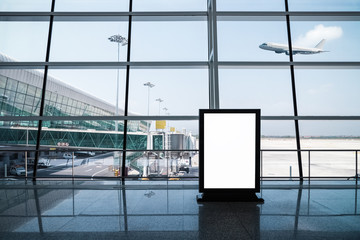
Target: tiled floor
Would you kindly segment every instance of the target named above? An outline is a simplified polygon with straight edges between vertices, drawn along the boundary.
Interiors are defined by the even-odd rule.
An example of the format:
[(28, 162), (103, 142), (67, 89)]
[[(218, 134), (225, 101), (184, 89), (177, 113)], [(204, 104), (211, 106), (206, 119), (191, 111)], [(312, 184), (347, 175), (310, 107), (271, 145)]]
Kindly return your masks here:
[(360, 191), (353, 185), (334, 184), (330, 185), (314, 185), (310, 189), (307, 184), (300, 188), (298, 183), (289, 185), (273, 183), (263, 184), (260, 196), (265, 199), (265, 204), (230, 202), (211, 202), (198, 204), (195, 199), (198, 192), (196, 182), (184, 182), (173, 184), (154, 182), (128, 184), (123, 188), (120, 183), (98, 182), (94, 184), (78, 182), (74, 185), (70, 184), (39, 183), (35, 186), (31, 184), (0, 184), (0, 239), (163, 239), (351, 239), (360, 239)]

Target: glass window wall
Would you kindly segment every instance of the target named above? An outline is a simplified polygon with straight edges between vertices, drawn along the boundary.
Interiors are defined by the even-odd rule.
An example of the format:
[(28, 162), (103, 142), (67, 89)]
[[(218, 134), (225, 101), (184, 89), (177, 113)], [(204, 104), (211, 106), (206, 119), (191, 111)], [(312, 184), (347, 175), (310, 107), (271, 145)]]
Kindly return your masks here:
[[(23, 160), (27, 149), (35, 150), (39, 120), (43, 119), (40, 139), (40, 163), (50, 166), (39, 169), (37, 176), (55, 178), (112, 178), (127, 177), (139, 180), (148, 180), (152, 177), (171, 180), (198, 178), (198, 109), (217, 108), (260, 108), (263, 116), (261, 123), (262, 173), (264, 177), (290, 179), (299, 177), (297, 150), (302, 150), (304, 177), (355, 177), (355, 153), (359, 146), (360, 126), (359, 98), (357, 94), (359, 70), (359, 17), (359, 1), (320, 0), (310, 1), (288, 0), (290, 12), (285, 12), (285, 0), (266, 1), (262, 0), (249, 1), (217, 0), (216, 12), (210, 12), (214, 7), (205, 0), (186, 1), (132, 0), (133, 13), (129, 13), (130, 1), (100, 0), (85, 1), (55, 0), (55, 17), (51, 17), (51, 0), (2, 0), (0, 4), (0, 130), (0, 172), (5, 176), (4, 164), (17, 165), (34, 164), (35, 152), (31, 153), (27, 162)], [(42, 105), (43, 79), (47, 79), (45, 97)], [(300, 133), (295, 132), (295, 119), (299, 116)], [(289, 36), (293, 46), (293, 61), (290, 61)], [(285, 14), (289, 14), (291, 36), (288, 30)], [(49, 39), (49, 29), (52, 18), (53, 28)], [(47, 56), (48, 39), (50, 48)]]

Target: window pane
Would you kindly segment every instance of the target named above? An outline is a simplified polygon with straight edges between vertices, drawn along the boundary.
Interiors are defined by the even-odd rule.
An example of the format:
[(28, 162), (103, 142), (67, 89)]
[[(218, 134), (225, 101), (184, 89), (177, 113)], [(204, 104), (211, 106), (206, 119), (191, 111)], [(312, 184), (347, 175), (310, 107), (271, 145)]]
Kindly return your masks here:
[(292, 11), (360, 11), (360, 1), (358, 0), (289, 0), (289, 10)]
[[(74, 153), (74, 177), (100, 178), (103, 177), (121, 177), (122, 151), (76, 151)], [(64, 154), (61, 158), (60, 154), (58, 161), (59, 163), (62, 157), (64, 159)], [(61, 175), (61, 171), (57, 173)], [(69, 162), (73, 161), (71, 158)]]
[[(166, 124), (163, 124), (164, 128), (155, 129), (159, 124), (154, 121), (149, 121), (149, 125), (146, 121), (128, 121), (129, 133), (127, 143), (127, 149), (148, 150), (153, 151), (139, 152), (127, 152), (126, 164), (128, 168), (128, 177), (174, 177), (189, 178), (198, 177), (199, 165), (198, 152), (194, 149), (198, 149), (198, 121), (166, 121)], [(151, 131), (135, 132), (134, 126), (144, 129), (149, 126)], [(177, 151), (179, 150), (192, 150), (190, 151)]]
[(0, 52), (8, 56), (2, 56), (2, 61), (10, 62), (17, 61), (43, 61), (45, 60), (49, 26), (49, 22), (12, 22), (4, 21), (0, 23), (0, 36), (7, 36), (0, 38)]
[(98, 12), (105, 11), (112, 11), (110, 12), (119, 11), (128, 11), (129, 9), (128, 2), (130, 1), (126, 0), (75, 0), (77, 1), (71, 0), (56, 0), (55, 11), (94, 11)]
[(261, 108), (261, 115), (293, 115), (292, 97), (290, 72), (289, 69), (275, 69), (271, 70), (265, 69), (220, 69), (219, 74), (220, 104), (221, 108)]
[(283, 152), (265, 151), (262, 154), (263, 161), (262, 159), (263, 166), (262, 173), (263, 173), (262, 177), (288, 177), (289, 181), (292, 177), (299, 177), (299, 175), (297, 155), (296, 151)]
[[(295, 125), (294, 121), (276, 120), (261, 120), (261, 140), (262, 160), (262, 171), (263, 177), (290, 177), (299, 177), (298, 160), (296, 151), (284, 151), (278, 152), (272, 150), (280, 149), (284, 150), (288, 149), (295, 150), (296, 148), (295, 129)], [(271, 150), (273, 151), (266, 151)]]
[(290, 180), (290, 177), (299, 177), (297, 151), (273, 151), (277, 149), (286, 150), (296, 150), (295, 127), (294, 121), (278, 120), (261, 120), (261, 133), (262, 167), (262, 171), (263, 177), (288, 177)]
[(360, 89), (360, 83), (359, 78), (360, 74), (360, 70), (356, 69), (296, 69), (295, 74), (297, 91), (298, 109), (300, 115), (360, 115), (360, 97), (357, 90)]
[[(49, 74), (46, 94), (56, 98), (55, 105), (46, 106), (44, 107), (50, 111), (45, 111), (45, 115), (68, 116), (72, 115), (81, 116), (93, 116), (104, 115), (106, 116), (115, 115), (116, 111), (116, 99), (117, 91), (116, 92), (117, 81), (119, 78), (118, 115), (124, 115), (125, 89), (126, 72), (125, 69), (112, 69), (85, 69), (77, 70), (73, 69), (63, 70), (57, 70), (53, 69), (49, 70)], [(64, 106), (69, 106), (72, 107), (68, 109)], [(72, 108), (74, 112), (70, 112)], [(67, 101), (63, 102), (65, 98)]]
[(344, 121), (319, 121), (321, 120), (315, 121), (308, 120), (299, 122), (300, 128), (300, 134), (302, 138), (301, 143), (303, 149), (311, 148), (316, 149), (329, 149), (333, 148), (338, 149), (357, 149), (360, 142), (359, 138), (360, 134), (360, 121), (354, 121), (350, 120)]
[[(41, 92), (43, 81), (43, 73), (41, 70), (19, 69), (20, 70), (6, 69), (1, 69), (0, 72), (1, 80), (7, 84), (1, 84), (0, 87), (0, 108), (1, 116), (38, 116), (40, 112), (40, 98), (35, 96), (34, 88), (38, 89), (40, 93)], [(32, 99), (32, 101), (28, 101), (24, 102), (25, 99)]]
[(320, 152), (316, 151), (310, 153), (310, 177), (340, 177), (353, 178), (355, 175), (355, 153), (352, 151), (346, 152), (342, 151), (336, 152), (337, 151), (325, 152)]
[(207, 23), (204, 21), (160, 21), (151, 22), (133, 21), (132, 31), (131, 56), (132, 61), (207, 61), (208, 50), (207, 43)]
[[(130, 75), (129, 106), (129, 110), (132, 114), (149, 115), (198, 115), (198, 110), (201, 108), (208, 108), (208, 69), (131, 69)], [(154, 85), (153, 87), (147, 87), (147, 81)]]
[(266, 0), (250, 0), (252, 1), (246, 0), (218, 0), (216, 1), (217, 5), (217, 11), (283, 11), (285, 10), (284, 1), (282, 0), (274, 0), (270, 1)]
[(205, 0), (169, 0), (165, 1), (161, 0), (133, 0), (133, 11), (206, 11), (207, 9), (207, 1)]
[(33, 1), (25, 0), (1, 0), (0, 3), (0, 11), (50, 11), (51, 9), (51, 0), (31, 0)]
[[(297, 21), (291, 21), (291, 29), (293, 48), (296, 54), (294, 57), (294, 61), (360, 61), (360, 48), (356, 47), (358, 45), (360, 32), (360, 21), (327, 21), (329, 19), (324, 19), (325, 21), (309, 21), (308, 18), (296, 18)], [(301, 51), (305, 51), (305, 54), (301, 54)], [(326, 42), (321, 42), (323, 38)], [(318, 52), (322, 50), (326, 52)]]
[[(37, 177), (42, 178), (70, 178), (73, 176), (76, 178), (93, 178), (91, 179), (102, 177), (119, 177), (118, 173), (121, 168), (121, 152), (108, 151), (93, 151), (85, 150), (69, 151), (64, 148), (59, 147), (55, 150), (49, 151), (41, 151), (40, 153), (37, 173)], [(29, 169), (32, 170), (34, 162), (34, 157), (30, 157), (28, 163)], [(29, 171), (29, 176), (32, 176), (32, 171)], [(120, 161), (118, 160), (120, 155)]]
[(50, 61), (118, 61), (118, 56), (121, 61), (126, 61), (127, 55), (127, 45), (118, 44), (117, 42), (111, 42), (108, 38), (114, 35), (118, 35), (118, 34), (127, 39), (128, 22), (56, 22), (54, 24), (51, 48)]
[(295, 130), (295, 125), (294, 121), (282, 120), (261, 120), (261, 149), (296, 149)]
[[(224, 61), (263, 61), (267, 60), (284, 61), (288, 61), (289, 57), (284, 54), (278, 54), (273, 51), (265, 50), (262, 44), (283, 44), (282, 48), (286, 50), (288, 44), (285, 17), (280, 19), (284, 21), (273, 21), (279, 19), (270, 18), (264, 19), (268, 21), (245, 21), (234, 21), (230, 17), (228, 21), (218, 21), (217, 25), (218, 27), (218, 50), (219, 60)], [(222, 18), (225, 20), (228, 18)]]

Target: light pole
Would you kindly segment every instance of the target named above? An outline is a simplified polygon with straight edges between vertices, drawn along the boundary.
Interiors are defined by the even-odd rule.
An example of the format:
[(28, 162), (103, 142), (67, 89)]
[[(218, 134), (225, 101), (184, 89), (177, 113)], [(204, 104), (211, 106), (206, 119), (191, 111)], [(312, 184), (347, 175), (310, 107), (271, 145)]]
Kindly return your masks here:
[[(148, 103), (147, 114), (149, 117), (149, 111), (150, 93), (150, 89), (154, 87), (155, 85), (150, 82), (149, 82), (142, 84), (147, 87), (148, 87)], [(149, 119), (147, 122), (147, 149), (150, 150), (151, 150), (151, 140), (150, 133)], [(143, 174), (146, 178), (147, 177), (149, 168), (148, 167), (150, 152), (148, 152), (147, 161), (145, 165), (144, 164)]]
[[(117, 61), (119, 62), (120, 60), (120, 43), (122, 47), (128, 44), (128, 40), (124, 37), (120, 36), (122, 35), (117, 34), (110, 37), (107, 39), (111, 42), (116, 42), (118, 46), (118, 51), (117, 49), (118, 57)], [(116, 94), (116, 105), (115, 114), (117, 117), (118, 113), (118, 108), (119, 90), (119, 68), (117, 68), (117, 77)], [(115, 130), (117, 133), (118, 129), (118, 125), (116, 120), (115, 122)]]
[(155, 85), (150, 82), (146, 82), (148, 83), (143, 83), (145, 84), (143, 85), (148, 87), (148, 102), (147, 115), (149, 115), (149, 109), (150, 95), (150, 89), (154, 87)]
[(165, 101), (164, 100), (160, 98), (159, 98), (155, 100), (159, 102), (159, 116), (160, 116), (161, 102)]
[[(146, 82), (148, 83), (144, 83), (143, 85), (148, 87), (148, 103), (147, 114), (149, 117), (149, 110), (150, 94), (150, 89), (154, 87), (155, 85), (150, 82)], [(149, 119), (147, 122), (147, 131), (149, 134), (149, 121), (148, 123)]]

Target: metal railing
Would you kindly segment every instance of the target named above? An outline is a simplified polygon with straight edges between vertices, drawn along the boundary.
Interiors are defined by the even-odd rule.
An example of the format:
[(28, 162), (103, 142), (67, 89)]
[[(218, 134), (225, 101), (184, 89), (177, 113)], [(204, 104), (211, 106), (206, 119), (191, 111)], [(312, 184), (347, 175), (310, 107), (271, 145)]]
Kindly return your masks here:
[[(261, 149), (261, 179), (287, 179), (291, 180), (298, 179), (300, 180), (307, 179), (310, 181), (312, 179), (344, 179), (348, 180), (353, 179), (358, 179), (359, 177), (358, 154), (360, 150), (358, 149), (304, 149), (300, 150), (292, 149)], [(293, 176), (292, 171), (292, 165), (289, 165), (289, 176), (267, 176), (264, 173), (264, 160), (264, 152), (294, 152), (306, 153), (307, 157), (307, 163), (303, 160), (302, 169), (307, 168), (307, 176), (299, 177), (301, 176)], [(342, 175), (338, 174), (331, 175), (327, 174), (322, 175), (314, 174), (312, 176), (312, 170), (310, 170), (319, 164), (313, 162), (315, 161), (312, 159), (313, 153), (322, 152), (333, 153), (337, 152), (346, 153), (354, 153), (353, 164), (353, 169), (347, 169), (348, 172), (353, 171), (353, 174), (346, 174)], [(336, 156), (336, 158), (347, 158), (347, 162), (342, 164), (348, 168), (349, 159), (348, 161), (349, 156)], [(343, 169), (331, 168), (330, 171), (338, 171)], [(336, 163), (337, 165), (341, 164), (338, 159)], [(326, 164), (331, 164), (331, 162), (327, 160)], [(324, 165), (319, 165), (324, 168)]]
[[(57, 150), (56, 154), (48, 155), (44, 156), (42, 161), (40, 161), (41, 167), (56, 170), (60, 170), (57, 175), (55, 170), (52, 175), (47, 175), (40, 174), (37, 178), (66, 179), (131, 179), (144, 180), (143, 177), (150, 179), (171, 179), (176, 178), (192, 180), (198, 180), (198, 162), (185, 163), (188, 167), (196, 170), (190, 175), (180, 168), (181, 164), (178, 159), (172, 157), (171, 153), (179, 156), (185, 153), (197, 155), (198, 150), (124, 150), (102, 149), (96, 151), (92, 150), (87, 156), (76, 157), (87, 152), (87, 150)], [(291, 149), (262, 149), (260, 157), (261, 164), (260, 175), (262, 180), (329, 180), (334, 179), (355, 180), (359, 179), (359, 164), (358, 157), (360, 149), (305, 149), (301, 150)], [(17, 154), (20, 159), (12, 160), (8, 159), (5, 163), (3, 156), (4, 165), (0, 167), (0, 178), (30, 178), (32, 162), (32, 156), (37, 151), (32, 149), (28, 151), (20, 150), (0, 149), (0, 155), (11, 155)], [(121, 154), (127, 154), (127, 164), (125, 167), (130, 169), (134, 166), (141, 166), (136, 161), (143, 162), (147, 162), (150, 168), (152, 163), (154, 167), (153, 175), (149, 174), (145, 176), (127, 173), (124, 177), (120, 175), (118, 170), (122, 168), (120, 160), (119, 163), (114, 162), (115, 151)], [(102, 170), (106, 165), (111, 173), (103, 174), (91, 174), (90, 168), (86, 170), (90, 174), (79, 174), (79, 166), (90, 165)], [(295, 154), (300, 152), (308, 157), (304, 159), (302, 166), (305, 177), (300, 177), (296, 171), (297, 161)], [(270, 156), (271, 158), (264, 156), (265, 153), (294, 153), (294, 155), (283, 155), (280, 164), (277, 160), (278, 156)], [(14, 174), (13, 166), (21, 166), (25, 168), (25, 174), (19, 173), (19, 177)], [(163, 166), (166, 170), (166, 174), (159, 175), (159, 161), (163, 161)], [(276, 171), (272, 174), (264, 173), (264, 171), (270, 172), (265, 165), (269, 164)], [(328, 166), (327, 171), (323, 175), (319, 174), (318, 168), (324, 168)], [(329, 153), (345, 153), (341, 154), (328, 155)], [(47, 150), (41, 150), (38, 152), (52, 152)], [(314, 156), (317, 153), (326, 153), (322, 155)], [(338, 172), (335, 174), (329, 174), (329, 172)], [(288, 173), (283, 169), (289, 169)], [(341, 171), (347, 174), (338, 173)], [(65, 159), (64, 154), (68, 154)], [(118, 172), (114, 173), (117, 168)], [(295, 166), (293, 168), (292, 161)]]

